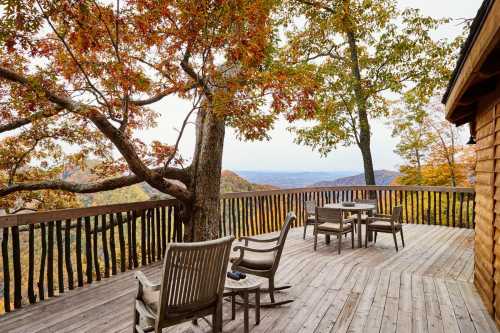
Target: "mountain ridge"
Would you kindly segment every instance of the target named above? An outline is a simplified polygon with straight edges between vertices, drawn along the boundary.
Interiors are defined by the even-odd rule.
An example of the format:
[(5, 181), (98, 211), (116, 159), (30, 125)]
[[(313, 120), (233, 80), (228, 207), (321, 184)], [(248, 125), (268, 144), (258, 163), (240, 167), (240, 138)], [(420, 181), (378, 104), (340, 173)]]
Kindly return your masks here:
[[(322, 181), (314, 183), (307, 187), (318, 187), (341, 186), (362, 185), (366, 184), (365, 180), (364, 173), (361, 173), (356, 175), (345, 177), (340, 178), (330, 181)], [(393, 182), (396, 177), (400, 176), (400, 173), (396, 171), (386, 170), (375, 170), (375, 181), (376, 185), (389, 185)]]

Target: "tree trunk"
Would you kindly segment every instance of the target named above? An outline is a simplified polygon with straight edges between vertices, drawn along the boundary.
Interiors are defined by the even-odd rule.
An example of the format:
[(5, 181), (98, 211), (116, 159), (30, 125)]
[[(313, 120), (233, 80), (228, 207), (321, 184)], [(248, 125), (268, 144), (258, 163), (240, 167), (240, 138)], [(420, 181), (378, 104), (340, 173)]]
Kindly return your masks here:
[(366, 185), (375, 185), (375, 178), (370, 145), (371, 137), (370, 128), (368, 118), (366, 101), (361, 82), (361, 78), (356, 41), (354, 33), (351, 31), (346, 31), (349, 46), (351, 62), (351, 70), (354, 80), (354, 91), (358, 114), (360, 131), (359, 138), (359, 147), (361, 151), (363, 160), (365, 180)]
[(360, 144), (359, 146), (362, 154), (364, 170), (365, 180), (366, 185), (376, 185), (374, 171), (371, 151), (370, 144), (370, 139), (368, 134), (368, 138), (363, 144), (361, 140), (360, 139)]
[(184, 241), (200, 241), (218, 238), (219, 234), (220, 210), (220, 183), (222, 163), (223, 147), (225, 131), (225, 121), (219, 118), (211, 112), (204, 110), (199, 110), (196, 123), (197, 129), (197, 137), (195, 151), (191, 173), (192, 180), (189, 188), (193, 195), (192, 200), (185, 205), (184, 216)]
[(422, 185), (422, 181), (423, 179), (422, 175), (421, 160), (420, 153), (418, 149), (415, 149), (416, 158), (417, 168), (417, 185)]

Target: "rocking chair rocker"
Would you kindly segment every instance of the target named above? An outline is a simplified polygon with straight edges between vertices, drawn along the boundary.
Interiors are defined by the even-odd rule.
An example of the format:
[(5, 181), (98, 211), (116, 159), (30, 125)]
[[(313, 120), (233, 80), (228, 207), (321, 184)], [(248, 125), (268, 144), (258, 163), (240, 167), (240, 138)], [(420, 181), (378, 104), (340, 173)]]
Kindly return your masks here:
[[(265, 239), (246, 237), (241, 237), (245, 242), (245, 246), (238, 246), (234, 247), (233, 251), (240, 251), (240, 257), (232, 259), (232, 270), (238, 271), (262, 277), (267, 278), (269, 282), (269, 289), (261, 289), (261, 292), (269, 293), (270, 299), (270, 303), (261, 303), (260, 307), (272, 307), (293, 302), (293, 300), (276, 301), (274, 293), (276, 291), (286, 289), (292, 287), (289, 285), (275, 287), (274, 277), (279, 264), (286, 238), (292, 224), (296, 219), (294, 212), (288, 212), (286, 219), (279, 236), (271, 238)], [(249, 241), (264, 243), (276, 242), (274, 247), (267, 248), (256, 248), (248, 247)]]

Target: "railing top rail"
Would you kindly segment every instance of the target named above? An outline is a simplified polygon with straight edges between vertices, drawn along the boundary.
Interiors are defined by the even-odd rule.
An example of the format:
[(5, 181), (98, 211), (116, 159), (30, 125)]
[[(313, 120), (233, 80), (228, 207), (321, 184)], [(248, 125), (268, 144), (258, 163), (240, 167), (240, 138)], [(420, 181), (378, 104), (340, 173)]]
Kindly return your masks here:
[(419, 191), (459, 193), (468, 193), (472, 194), (475, 192), (473, 187), (456, 187), (434, 186), (417, 186), (391, 185), (387, 186), (379, 185), (352, 185), (350, 186), (338, 186), (316, 187), (295, 188), (289, 189), (282, 189), (247, 192), (236, 192), (226, 193), (221, 196), (224, 198), (238, 198), (250, 196), (263, 196), (288, 193), (314, 192), (331, 191), (367, 190), (374, 191), (388, 190), (399, 191)]
[(96, 206), (81, 208), (73, 208), (45, 211), (22, 214), (0, 216), (0, 227), (26, 225), (44, 222), (71, 219), (82, 217), (102, 215), (103, 214), (110, 214), (129, 211), (140, 210), (178, 204), (180, 202), (175, 199), (165, 199), (161, 200), (153, 200), (137, 202)]
[[(175, 199), (165, 199), (163, 200), (153, 200), (138, 202), (97, 206), (82, 208), (75, 208), (55, 210), (21, 214), (0, 216), (0, 227), (15, 226), (25, 225), (58, 220), (74, 219), (81, 217), (92, 216), (153, 208), (171, 205), (179, 204), (179, 201)], [(346, 186), (316, 187), (285, 189), (247, 192), (238, 192), (221, 194), (222, 199), (266, 196), (271, 195), (286, 194), (308, 192), (337, 191), (363, 190), (380, 191), (384, 190), (403, 191), (420, 191), (458, 193), (474, 193), (474, 188), (458, 187), (426, 186), (384, 186), (374, 185), (370, 186), (362, 185), (356, 186)]]

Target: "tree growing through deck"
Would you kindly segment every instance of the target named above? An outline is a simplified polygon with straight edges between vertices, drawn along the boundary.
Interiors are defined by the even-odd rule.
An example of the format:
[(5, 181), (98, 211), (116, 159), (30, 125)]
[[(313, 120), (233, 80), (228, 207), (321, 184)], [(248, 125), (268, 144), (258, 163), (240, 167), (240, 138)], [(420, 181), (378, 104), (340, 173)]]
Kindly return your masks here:
[[(214, 238), (218, 234), (220, 176), (225, 128), (232, 125), (244, 139), (261, 139), (272, 125), (277, 113), (290, 103), (284, 93), (272, 93), (281, 89), (283, 75), (268, 60), (274, 35), (270, 13), (277, 2), (271, 0), (201, 1), (160, 1), (138, 0), (112, 3), (95, 0), (79, 1), (1, 0), (4, 9), (0, 22), (0, 134), (0, 200), (3, 207), (11, 207), (17, 202), (45, 205), (56, 192), (87, 193), (109, 190), (143, 182), (180, 200), (183, 205), (183, 220), (186, 240)], [(192, 101), (192, 108), (187, 111), (176, 142), (167, 143), (158, 141), (148, 144), (141, 141), (140, 132), (156, 125), (159, 115), (150, 106), (168, 96), (175, 96)], [(89, 157), (101, 161), (92, 170), (98, 181), (77, 183), (60, 180), (66, 166), (84, 166)], [(189, 161), (179, 154), (179, 145), (186, 126), (194, 120), (196, 128), (196, 143)], [(263, 109), (268, 94), (272, 94), (273, 108)], [(66, 201), (63, 197), (55, 206), (64, 206)], [(180, 110), (161, 110), (166, 113)]]

